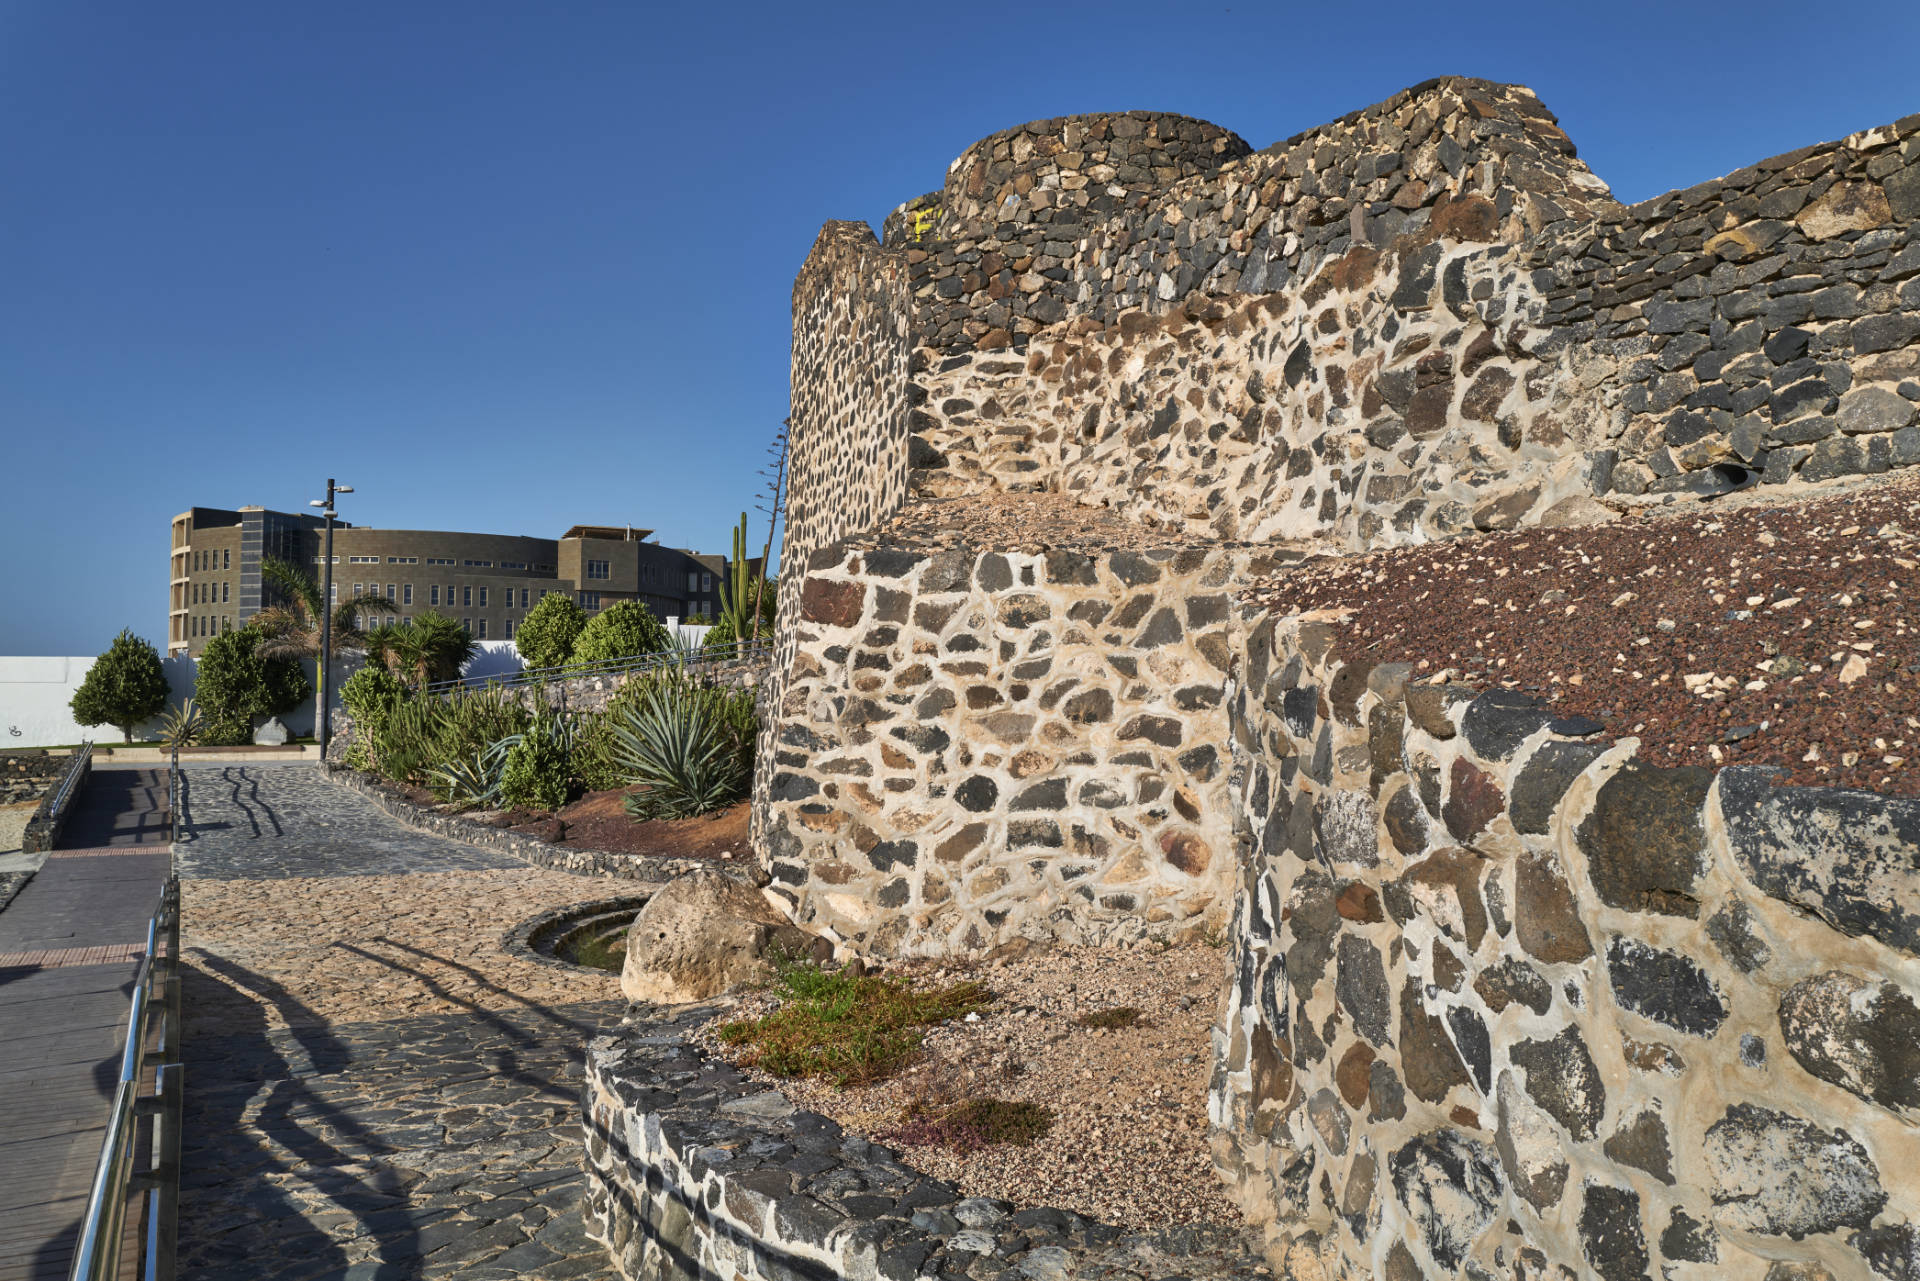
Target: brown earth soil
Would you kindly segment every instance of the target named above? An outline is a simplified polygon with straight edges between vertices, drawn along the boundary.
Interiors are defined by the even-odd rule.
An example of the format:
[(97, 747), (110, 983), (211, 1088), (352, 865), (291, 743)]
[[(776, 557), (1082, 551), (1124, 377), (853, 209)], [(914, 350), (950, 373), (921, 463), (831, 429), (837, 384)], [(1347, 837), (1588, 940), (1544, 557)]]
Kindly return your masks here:
[[(1238, 1224), (1240, 1220), (1208, 1155), (1205, 1093), (1210, 1067), (1210, 1024), (1226, 980), (1224, 951), (1201, 944), (1112, 950), (1059, 946), (983, 962), (910, 962), (896, 968), (920, 986), (940, 986), (970, 978), (982, 981), (997, 997), (974, 1023), (958, 1020), (930, 1029), (918, 1059), (891, 1079), (840, 1091), (825, 1082), (754, 1075), (796, 1102), (893, 1148), (910, 1164), (973, 1195), (999, 1197), (1023, 1206), (1055, 1206), (1138, 1231), (1189, 1223)], [(1028, 1146), (1001, 1145), (962, 1157), (944, 1148), (908, 1145), (890, 1136), (912, 1103), (958, 1103), (981, 1097), (1045, 1105), (1056, 1113), (1051, 1131)], [(1131, 1028), (1089, 1028), (1077, 1020), (1121, 1005), (1138, 1008), (1142, 1016)], [(775, 1008), (772, 996), (758, 993), (710, 1026)], [(724, 1058), (738, 1053), (707, 1035), (703, 1048)]]
[(1602, 526), (1510, 531), (1351, 558), (1320, 560), (1279, 574), (1242, 594), (1247, 601), (1288, 611), (1344, 610), (1341, 645), (1347, 654), (1382, 662), (1410, 661), (1427, 679), (1533, 691), (1564, 713), (1591, 716), (1615, 736), (1639, 736), (1641, 758), (1660, 765), (1773, 764), (1795, 783), (1865, 788), (1892, 795), (1920, 796), (1920, 485), (1905, 477), (1795, 504), (1760, 490), (1737, 505), (1689, 505), (1681, 515), (1645, 513)]
[[(648, 856), (740, 860), (750, 854), (748, 831), (751, 803), (744, 801), (706, 815), (690, 819), (634, 821), (623, 810), (624, 789), (588, 793), (557, 812), (522, 809), (474, 812), (470, 818), (561, 846)], [(432, 794), (413, 789), (407, 794), (419, 804), (435, 804)]]

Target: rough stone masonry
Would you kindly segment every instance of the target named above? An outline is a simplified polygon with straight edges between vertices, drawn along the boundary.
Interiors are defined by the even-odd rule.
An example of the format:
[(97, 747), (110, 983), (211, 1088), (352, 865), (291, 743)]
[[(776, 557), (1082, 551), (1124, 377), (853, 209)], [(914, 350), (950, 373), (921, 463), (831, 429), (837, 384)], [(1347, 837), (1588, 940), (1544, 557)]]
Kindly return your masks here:
[[(1920, 462), (1920, 116), (1776, 158), (1633, 207), (1619, 206), (1529, 90), (1449, 77), (1263, 150), (1190, 118), (1135, 111), (1033, 122), (970, 147), (939, 191), (901, 206), (878, 241), (857, 224), (828, 224), (794, 287), (793, 509), (755, 815), (756, 843), (796, 919), (860, 952), (939, 955), (1023, 936), (1104, 939), (1221, 930), (1233, 948), (1210, 1099), (1218, 1161), (1284, 1269), (1325, 1277), (1920, 1277), (1920, 1060), (1920, 810), (1870, 794), (1773, 788), (1749, 771), (1658, 770), (1521, 700), (1426, 686), (1331, 651), (1309, 618), (1230, 606), (1236, 587), (1287, 559), (1611, 516), (1613, 509), (1769, 485), (1782, 494)], [(895, 537), (885, 523), (915, 500), (1014, 493), (1107, 510), (1134, 532), (1127, 547), (978, 536)]]

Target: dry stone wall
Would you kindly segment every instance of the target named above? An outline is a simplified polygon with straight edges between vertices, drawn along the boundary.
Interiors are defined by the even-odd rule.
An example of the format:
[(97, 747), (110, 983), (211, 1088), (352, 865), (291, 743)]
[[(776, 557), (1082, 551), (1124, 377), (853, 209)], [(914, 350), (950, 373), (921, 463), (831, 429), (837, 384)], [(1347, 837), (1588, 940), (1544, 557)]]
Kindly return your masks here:
[(1560, 719), (1520, 693), (1409, 685), (1406, 665), (1342, 662), (1325, 620), (1259, 615), (1246, 621), (1244, 681), (1229, 703), (1238, 770), (1243, 863), (1233, 938), (1237, 969), (1217, 1038), (1211, 1105), (1217, 1159), (1251, 1215), (1270, 1224), (1275, 1256), (1314, 1257), (1331, 1277), (1913, 1277), (1920, 1266), (1920, 1056), (1920, 805), (1852, 792), (1773, 787), (1765, 769), (1655, 769), (1634, 761), (1634, 740), (1596, 741), (1594, 722)]
[(799, 922), (880, 954), (955, 952), (1022, 936), (1102, 941), (1223, 926), (1232, 882), (1228, 754), (1221, 706), (1232, 668), (1227, 586), (1249, 570), (1253, 552), (1212, 548), (1093, 555), (1064, 548), (1036, 555), (950, 547), (826, 549), (806, 569), (794, 622), (797, 653), (783, 692), (771, 756), (765, 853), (775, 889), (791, 900)]

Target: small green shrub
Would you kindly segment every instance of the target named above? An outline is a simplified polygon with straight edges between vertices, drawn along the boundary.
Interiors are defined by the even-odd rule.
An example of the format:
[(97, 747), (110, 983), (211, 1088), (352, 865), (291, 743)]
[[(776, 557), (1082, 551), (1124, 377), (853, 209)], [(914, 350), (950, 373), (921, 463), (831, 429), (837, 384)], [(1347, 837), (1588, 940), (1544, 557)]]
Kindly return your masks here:
[(479, 806), (492, 807), (501, 803), (503, 776), (509, 755), (520, 739), (514, 736), (489, 745), (468, 757), (457, 758), (445, 764), (429, 766), (426, 771), (430, 787), (447, 801), (464, 808)]
[(529, 669), (558, 667), (569, 661), (576, 642), (588, 618), (571, 596), (560, 591), (540, 599), (527, 614), (514, 636), (514, 646)]
[(1092, 1028), (1121, 1029), (1134, 1027), (1139, 1023), (1142, 1013), (1139, 1008), (1122, 1006), (1103, 1009), (1083, 1015), (1076, 1020), (1081, 1026)]
[(635, 601), (620, 601), (609, 606), (589, 618), (574, 643), (569, 661), (573, 666), (588, 665), (665, 651), (671, 648), (671, 640), (663, 624), (643, 605)]
[(907, 1145), (943, 1147), (963, 1156), (1000, 1144), (1028, 1145), (1050, 1132), (1054, 1119), (1053, 1110), (1037, 1104), (978, 1097), (949, 1108), (930, 1110), (910, 1107), (905, 1124), (875, 1136), (885, 1141)]
[(782, 999), (780, 1008), (761, 1018), (725, 1023), (715, 1031), (722, 1043), (748, 1047), (745, 1061), (777, 1075), (823, 1077), (840, 1087), (872, 1081), (903, 1065), (922, 1044), (922, 1028), (981, 1009), (995, 998), (981, 983), (970, 981), (931, 991), (917, 991), (904, 978), (826, 970), (811, 962), (788, 962), (776, 966), (773, 988)]
[(257, 718), (285, 713), (313, 694), (311, 682), (292, 659), (264, 657), (259, 650), (266, 635), (254, 626), (213, 636), (202, 653), (196, 677), (196, 696), (204, 721), (200, 741), (213, 745), (250, 744)]
[(500, 782), (500, 798), (508, 806), (555, 810), (566, 805), (574, 779), (569, 760), (569, 728), (562, 717), (543, 707), (527, 730), (518, 736), (506, 754)]
[(408, 697), (408, 691), (387, 668), (368, 665), (355, 672), (340, 687), (341, 700), (351, 720), (352, 731), (348, 748), (344, 756), (344, 763), (355, 770), (370, 771), (375, 769), (373, 745), (382, 735), (395, 707)]
[(751, 780), (756, 727), (752, 690), (727, 690), (695, 681), (681, 668), (675, 667), (630, 681), (639, 688), (632, 697), (609, 706), (612, 760), (622, 778), (639, 789), (625, 799), (626, 812), (638, 819), (675, 819), (699, 815), (742, 798)]

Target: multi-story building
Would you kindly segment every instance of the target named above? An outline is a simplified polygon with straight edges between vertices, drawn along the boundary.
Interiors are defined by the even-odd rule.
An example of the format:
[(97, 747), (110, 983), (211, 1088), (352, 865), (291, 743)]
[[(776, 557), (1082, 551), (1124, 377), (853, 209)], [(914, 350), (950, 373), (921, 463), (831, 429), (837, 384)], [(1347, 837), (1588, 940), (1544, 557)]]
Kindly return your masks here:
[[(377, 529), (336, 521), (333, 545), (333, 602), (376, 594), (391, 602), (402, 620), (432, 610), (462, 622), (476, 640), (510, 639), (536, 601), (559, 590), (569, 593), (590, 613), (622, 600), (638, 600), (660, 618), (712, 615), (719, 611), (728, 558), (648, 542), (652, 531), (625, 526), (575, 525), (557, 539), (435, 531)], [(249, 507), (233, 510), (195, 507), (172, 520), (168, 652), (198, 655), (210, 637), (242, 626), (278, 595), (260, 573), (263, 558), (280, 558), (309, 569), (321, 580), (322, 522), (316, 517)]]

